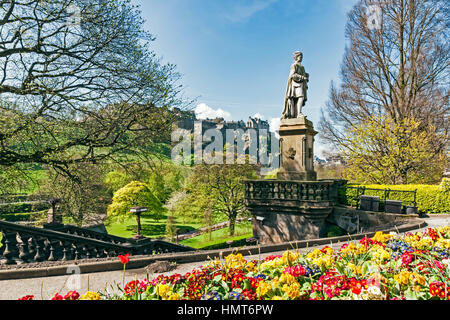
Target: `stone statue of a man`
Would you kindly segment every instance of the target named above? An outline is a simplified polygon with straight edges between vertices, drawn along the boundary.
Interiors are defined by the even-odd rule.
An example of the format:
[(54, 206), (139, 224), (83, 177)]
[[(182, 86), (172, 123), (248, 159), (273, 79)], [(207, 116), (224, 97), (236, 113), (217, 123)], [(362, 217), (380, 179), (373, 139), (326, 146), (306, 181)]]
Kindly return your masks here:
[(294, 54), (294, 64), (291, 66), (285, 99), (285, 104), (284, 109), (282, 115), (282, 119), (297, 118), (303, 116), (302, 109), (305, 104), (307, 100), (307, 91), (308, 87), (309, 75), (301, 64), (303, 58), (303, 54), (297, 50)]

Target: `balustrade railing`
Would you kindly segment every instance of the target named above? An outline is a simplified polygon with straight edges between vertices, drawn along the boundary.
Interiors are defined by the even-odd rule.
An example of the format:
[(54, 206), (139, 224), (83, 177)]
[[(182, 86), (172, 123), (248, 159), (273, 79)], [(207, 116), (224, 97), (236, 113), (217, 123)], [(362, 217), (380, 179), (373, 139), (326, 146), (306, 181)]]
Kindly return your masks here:
[(9, 264), (20, 264), (32, 262), (51, 261), (63, 261), (96, 258), (114, 257), (120, 254), (140, 255), (151, 254), (157, 254), (173, 252), (189, 251), (194, 249), (187, 247), (170, 243), (164, 241), (147, 239), (143, 241), (137, 242), (131, 239), (127, 239), (108, 235), (100, 236), (101, 233), (72, 226), (66, 226), (61, 230), (54, 230), (37, 228), (25, 226), (9, 222), (0, 221), (0, 230), (2, 237), (0, 251), (0, 259), (2, 263)]
[(245, 196), (247, 200), (283, 200), (306, 201), (334, 201), (337, 196), (337, 192), (333, 181), (309, 181), (305, 182), (299, 181), (262, 180), (247, 180), (245, 183)]

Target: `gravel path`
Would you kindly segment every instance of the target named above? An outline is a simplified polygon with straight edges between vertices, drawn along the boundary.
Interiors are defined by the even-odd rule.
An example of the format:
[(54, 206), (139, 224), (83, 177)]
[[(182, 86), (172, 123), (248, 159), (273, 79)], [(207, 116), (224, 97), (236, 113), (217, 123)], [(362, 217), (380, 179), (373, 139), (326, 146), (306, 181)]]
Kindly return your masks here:
[[(11, 280), (4, 280), (0, 281), (0, 300), (15, 300), (25, 295), (34, 295), (36, 300), (42, 299), (46, 300), (51, 299), (56, 292), (64, 294), (71, 290), (75, 290), (81, 293), (88, 291), (117, 292), (117, 284), (122, 285), (123, 271), (102, 272), (86, 274), (81, 274), (77, 276), (72, 275), (75, 269), (68, 265), (68, 275), (42, 278)], [(169, 275), (175, 273), (183, 274), (192, 271), (193, 268), (198, 267), (205, 263), (195, 262), (196, 263), (181, 264), (176, 267), (176, 269), (162, 274)], [(450, 225), (450, 216), (444, 216), (442, 217), (432, 217), (424, 219), (430, 227), (437, 227)], [(137, 279), (143, 279), (148, 275), (144, 268), (143, 268), (131, 270), (125, 272), (125, 282)], [(247, 260), (265, 259), (267, 255), (282, 254), (283, 251), (250, 256), (246, 256)], [(306, 252), (312, 250), (314, 247), (299, 249), (300, 252)], [(334, 249), (338, 249), (343, 243), (331, 245)], [(149, 279), (152, 279), (161, 273), (149, 275)]]

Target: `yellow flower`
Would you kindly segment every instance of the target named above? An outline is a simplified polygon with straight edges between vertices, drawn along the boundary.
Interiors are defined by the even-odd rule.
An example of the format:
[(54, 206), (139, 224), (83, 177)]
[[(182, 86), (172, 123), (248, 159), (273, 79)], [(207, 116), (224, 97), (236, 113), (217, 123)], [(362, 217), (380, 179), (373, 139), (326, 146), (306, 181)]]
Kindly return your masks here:
[(321, 257), (319, 257), (317, 258), (312, 260), (313, 264), (315, 264), (319, 266), (320, 267), (324, 266), (326, 267), (330, 267), (334, 262), (334, 258), (333, 256), (325, 255)]
[(440, 238), (436, 241), (435, 246), (443, 249), (450, 249), (450, 239), (446, 239)]
[(271, 300), (283, 300), (283, 298), (279, 296), (273, 296)]
[(214, 259), (216, 260), (212, 260), (203, 265), (206, 268), (210, 268), (208, 267), (214, 268), (221, 267), (222, 265), (220, 259)]
[(306, 256), (307, 258), (312, 260), (317, 258), (321, 256), (322, 254), (321, 250), (317, 249), (312, 250), (314, 251), (308, 253)]
[(382, 262), (391, 258), (391, 255), (389, 251), (385, 250), (382, 246), (374, 245), (370, 250), (370, 251), (372, 254), (372, 261)]
[(414, 272), (411, 276), (414, 283), (414, 284), (418, 284), (422, 286), (424, 286), (426, 284), (426, 280), (425, 277), (421, 275)]
[(358, 253), (358, 249), (357, 245), (353, 242), (350, 242), (346, 248), (341, 249), (342, 256), (346, 257), (345, 256), (353, 254), (357, 254)]
[(300, 297), (300, 284), (297, 282), (296, 282), (289, 285), (290, 284), (284, 284), (282, 288), (283, 292), (285, 292), (289, 298), (294, 299)]
[(372, 240), (377, 241), (381, 243), (385, 243), (394, 236), (390, 234), (386, 234), (381, 231), (378, 231), (372, 238)]
[(280, 279), (278, 277), (274, 277), (276, 278), (272, 279), (271, 284), (272, 282), (272, 288), (277, 289), (280, 284)]
[(326, 255), (330, 255), (331, 256), (335, 254), (335, 252), (332, 248), (328, 247), (327, 247), (322, 250), (326, 251), (324, 252)]
[(398, 274), (394, 275), (394, 280), (401, 285), (408, 285), (410, 280), (412, 276), (412, 273), (408, 271), (404, 270)]
[(242, 269), (247, 263), (248, 262), (244, 259), (242, 254), (240, 253), (236, 254), (231, 254), (226, 257), (225, 256), (225, 260), (227, 267), (235, 269)]
[(350, 263), (346, 266), (350, 268), (350, 269), (353, 273), (362, 275), (363, 274), (363, 270), (362, 266), (357, 266), (352, 263)]
[(180, 300), (180, 295), (177, 293), (170, 293), (167, 297), (166, 301), (167, 300)]
[(164, 298), (169, 295), (170, 295), (172, 290), (170, 286), (165, 284), (158, 284), (157, 287), (157, 291), (158, 295), (159, 295)]
[(260, 297), (266, 295), (267, 293), (271, 291), (272, 287), (273, 286), (269, 283), (262, 281), (259, 285), (256, 290), (256, 292), (259, 298)]
[(246, 270), (249, 272), (253, 272), (257, 270), (256, 267), (255, 263), (251, 262), (249, 262), (246, 266)]
[(95, 292), (88, 291), (83, 295), (80, 298), (80, 300), (101, 300), (101, 298), (99, 294)]
[(283, 263), (284, 264), (292, 264), (299, 256), (299, 254), (297, 253), (293, 253), (289, 251), (285, 251), (282, 256), (281, 260)]
[(295, 277), (288, 273), (283, 273), (280, 278), (280, 282), (283, 284), (287, 284), (289, 285), (297, 282), (297, 279), (296, 281)]

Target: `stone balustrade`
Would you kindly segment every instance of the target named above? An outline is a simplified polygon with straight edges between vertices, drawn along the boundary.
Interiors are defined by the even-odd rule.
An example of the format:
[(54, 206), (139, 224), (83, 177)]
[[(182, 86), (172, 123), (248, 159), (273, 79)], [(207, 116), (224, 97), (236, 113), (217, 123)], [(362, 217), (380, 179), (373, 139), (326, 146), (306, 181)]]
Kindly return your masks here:
[(245, 181), (245, 201), (246, 209), (253, 215), (253, 236), (263, 244), (319, 238), (324, 232), (326, 219), (333, 209), (338, 200), (338, 188), (346, 181), (340, 180), (325, 180), (313, 181), (291, 180), (275, 180), (264, 179)]
[(145, 239), (139, 241), (106, 235), (102, 236), (97, 232), (81, 228), (64, 226), (59, 230), (44, 229), (25, 226), (9, 222), (0, 221), (0, 231), (2, 234), (0, 253), (0, 262), (7, 264), (20, 264), (32, 262), (51, 261), (55, 261), (59, 260), (63, 261), (96, 258), (114, 257), (120, 254), (141, 255), (188, 251), (195, 249), (159, 240)]
[(245, 183), (245, 199), (250, 202), (254, 200), (279, 200), (302, 201), (331, 201), (333, 202), (337, 200), (337, 181), (332, 180), (314, 181), (299, 181), (277, 180), (247, 180)]

